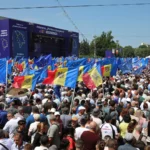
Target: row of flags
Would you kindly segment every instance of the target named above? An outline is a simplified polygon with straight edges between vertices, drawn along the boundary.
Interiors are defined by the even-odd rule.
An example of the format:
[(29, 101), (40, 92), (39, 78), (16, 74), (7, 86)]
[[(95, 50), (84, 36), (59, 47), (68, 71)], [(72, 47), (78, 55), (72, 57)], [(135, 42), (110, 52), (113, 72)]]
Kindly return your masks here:
[(102, 78), (104, 77), (115, 76), (117, 72), (118, 68), (123, 74), (130, 73), (137, 74), (141, 74), (142, 70), (147, 66), (149, 61), (148, 58), (102, 58), (104, 59), (83, 58), (69, 57), (63, 58), (65, 57), (59, 58), (52, 58), (51, 54), (48, 55), (44, 56), (42, 56), (37, 59), (30, 59), (22, 58), (18, 60), (8, 59), (0, 59), (0, 68), (1, 74), (0, 79), (0, 83), (7, 83), (7, 75), (11, 76), (13, 66), (16, 66), (15, 67), (19, 73), (18, 75), (13, 78), (13, 87), (18, 88), (27, 88), (33, 90), (34, 90), (37, 83), (49, 84), (56, 85), (64, 86), (72, 88), (76, 87), (77, 80), (79, 82), (84, 82), (85, 85), (90, 89), (96, 88), (97, 87), (103, 83)]

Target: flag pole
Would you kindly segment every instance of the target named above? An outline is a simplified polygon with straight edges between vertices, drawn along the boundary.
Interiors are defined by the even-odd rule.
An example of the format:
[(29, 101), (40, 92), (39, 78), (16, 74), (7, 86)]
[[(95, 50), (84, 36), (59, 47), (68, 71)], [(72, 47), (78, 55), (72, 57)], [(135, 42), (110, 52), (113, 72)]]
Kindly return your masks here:
[(6, 84), (5, 93), (5, 97), (6, 99), (7, 90), (7, 86), (8, 82), (7, 78), (8, 70), (8, 60), (6, 60)]
[(103, 94), (103, 98), (105, 98), (104, 86), (103, 77), (102, 78), (102, 84)]
[(75, 89), (74, 87), (73, 94), (71, 102), (69, 114), (71, 115), (71, 114), (73, 103), (74, 98), (75, 94)]

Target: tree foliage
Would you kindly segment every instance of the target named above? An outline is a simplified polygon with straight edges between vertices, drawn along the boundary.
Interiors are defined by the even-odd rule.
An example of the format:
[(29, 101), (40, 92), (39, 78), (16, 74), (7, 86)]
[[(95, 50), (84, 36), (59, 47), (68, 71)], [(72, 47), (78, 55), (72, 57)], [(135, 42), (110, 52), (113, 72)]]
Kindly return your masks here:
[[(145, 57), (150, 55), (150, 45), (149, 47), (146, 45), (142, 45), (137, 48), (133, 48), (132, 46), (127, 46), (123, 47), (119, 45), (114, 40), (114, 38), (111, 31), (107, 32), (101, 32), (103, 33), (99, 36), (94, 36), (94, 37), (90, 44), (89, 44), (87, 40), (83, 40), (80, 44), (80, 50), (79, 48), (80, 55), (88, 57), (92, 57), (94, 56), (94, 52), (96, 52), (96, 56), (99, 57), (105, 57), (105, 52), (106, 50), (110, 50), (114, 49), (119, 50), (119, 54), (118, 52), (117, 57), (134, 57), (138, 56), (141, 57)], [(120, 50), (121, 48), (121, 52)]]
[(135, 57), (134, 48), (131, 46), (125, 46), (123, 49), (121, 56), (124, 57)]
[(112, 49), (112, 48), (116, 48), (116, 44), (114, 40), (113, 41), (114, 37), (113, 38), (112, 33), (110, 30), (109, 32), (105, 33), (107, 32), (101, 32), (103, 33), (99, 36), (95, 36), (90, 45), (90, 52), (93, 53), (94, 53), (95, 48), (96, 50), (96, 56), (100, 56), (104, 57), (105, 55), (105, 50)]
[(90, 50), (90, 46), (87, 40), (83, 40), (82, 42), (81, 40), (79, 51), (80, 55), (89, 55)]
[(147, 48), (136, 48), (135, 51), (135, 56), (144, 57), (149, 56), (150, 54), (150, 47), (145, 47)]

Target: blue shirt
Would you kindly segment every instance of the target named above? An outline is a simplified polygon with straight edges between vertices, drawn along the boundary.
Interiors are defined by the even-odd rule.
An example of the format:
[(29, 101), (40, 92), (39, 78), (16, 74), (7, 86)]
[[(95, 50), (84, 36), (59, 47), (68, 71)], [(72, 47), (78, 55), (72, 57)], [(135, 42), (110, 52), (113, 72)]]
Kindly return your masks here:
[(0, 125), (3, 126), (5, 125), (8, 120), (7, 119), (7, 112), (3, 110), (0, 110)]
[[(31, 115), (27, 117), (26, 122), (26, 127), (29, 128), (30, 124), (34, 122), (35, 121), (32, 113)], [(46, 122), (47, 120), (46, 116), (42, 114), (40, 114), (40, 122)]]
[(24, 148), (27, 143), (25, 142), (23, 142), (22, 146), (19, 148), (15, 143), (11, 146), (11, 150), (24, 150)]

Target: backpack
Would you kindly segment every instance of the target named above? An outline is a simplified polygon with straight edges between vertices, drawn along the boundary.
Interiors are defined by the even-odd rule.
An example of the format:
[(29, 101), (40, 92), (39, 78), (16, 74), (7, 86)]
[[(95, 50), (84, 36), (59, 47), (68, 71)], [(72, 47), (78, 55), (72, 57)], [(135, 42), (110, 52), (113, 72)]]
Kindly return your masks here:
[[(115, 138), (115, 132), (112, 125), (110, 124), (109, 124), (112, 130), (113, 138), (114, 140)], [(100, 129), (101, 134), (100, 132), (100, 134), (102, 139), (102, 130), (101, 132), (102, 127), (106, 124), (103, 124)]]

